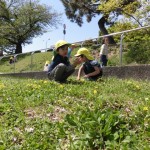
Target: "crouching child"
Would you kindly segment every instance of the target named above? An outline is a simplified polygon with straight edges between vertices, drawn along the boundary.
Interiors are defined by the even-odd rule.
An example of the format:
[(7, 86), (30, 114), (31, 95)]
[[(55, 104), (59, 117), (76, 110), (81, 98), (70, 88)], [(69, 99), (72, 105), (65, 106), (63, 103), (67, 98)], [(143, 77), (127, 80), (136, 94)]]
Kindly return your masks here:
[(99, 62), (95, 60), (94, 59), (92, 55), (90, 53), (88, 49), (84, 48), (80, 48), (77, 52), (77, 54), (75, 55), (78, 59), (80, 63), (82, 63), (81, 67), (79, 68), (78, 73), (77, 79), (80, 80), (80, 78), (83, 71), (85, 75), (84, 74), (84, 78), (88, 79), (89, 80), (94, 81), (100, 78), (101, 76), (102, 78), (102, 69)]
[(69, 60), (67, 56), (68, 52), (69, 43), (65, 42), (67, 41), (62, 40), (58, 41), (55, 45), (55, 55), (50, 65), (49, 64), (48, 72), (48, 76), (49, 80), (54, 80), (58, 82), (65, 82), (70, 75), (75, 71), (75, 68), (78, 63), (78, 62), (77, 58), (73, 63), (74, 64), (70, 64)]

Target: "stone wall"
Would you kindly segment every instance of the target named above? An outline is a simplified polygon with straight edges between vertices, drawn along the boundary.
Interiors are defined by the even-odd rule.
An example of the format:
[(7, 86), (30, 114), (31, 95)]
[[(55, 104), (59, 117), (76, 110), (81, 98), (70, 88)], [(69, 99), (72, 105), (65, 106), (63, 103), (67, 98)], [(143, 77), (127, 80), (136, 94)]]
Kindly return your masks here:
[(130, 66), (114, 67), (107, 67), (103, 69), (104, 71), (104, 76), (108, 77), (109, 76), (115, 76), (119, 78), (127, 78), (142, 79), (149, 79), (150, 81), (150, 65), (139, 65), (135, 66)]
[[(135, 66), (130, 66), (114, 67), (104, 67), (103, 70), (103, 77), (115, 76), (116, 77), (121, 78), (125, 78), (142, 79), (146, 79), (150, 80), (150, 65), (139, 65)], [(47, 75), (46, 72), (27, 72), (25, 73), (16, 73), (4, 74), (0, 74), (0, 76), (21, 77), (29, 78), (42, 79), (47, 79)], [(76, 75), (78, 70), (76, 70), (74, 74), (75, 75)]]
[(12, 73), (4, 74), (0, 74), (0, 76), (14, 77), (28, 78), (42, 79), (46, 79), (47, 77), (47, 76), (46, 72), (42, 71), (40, 72), (31, 72), (17, 73)]

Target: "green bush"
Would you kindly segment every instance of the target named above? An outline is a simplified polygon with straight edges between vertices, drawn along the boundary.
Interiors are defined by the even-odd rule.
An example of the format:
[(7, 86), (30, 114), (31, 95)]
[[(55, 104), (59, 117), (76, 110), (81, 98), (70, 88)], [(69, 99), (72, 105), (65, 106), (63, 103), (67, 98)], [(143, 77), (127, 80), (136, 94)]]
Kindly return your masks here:
[(95, 43), (91, 40), (88, 40), (84, 41), (84, 42), (82, 46), (85, 47), (89, 47), (93, 45)]
[(125, 56), (126, 60), (128, 63), (135, 62), (141, 64), (149, 63), (150, 61), (150, 56), (149, 58), (150, 54), (150, 48), (149, 41), (140, 41), (138, 40), (132, 43), (129, 43), (127, 47), (128, 51), (126, 55)]

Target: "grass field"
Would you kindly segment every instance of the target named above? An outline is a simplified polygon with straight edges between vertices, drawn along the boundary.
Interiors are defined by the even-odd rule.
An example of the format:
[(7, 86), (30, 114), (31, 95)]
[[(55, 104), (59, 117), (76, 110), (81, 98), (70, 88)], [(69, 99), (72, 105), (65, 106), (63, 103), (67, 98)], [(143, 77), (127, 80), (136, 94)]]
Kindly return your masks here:
[(85, 80), (77, 81), (73, 78), (70, 78), (66, 84), (60, 84), (52, 81), (44, 80), (25, 79), (13, 78), (7, 78), (1, 77), (0, 80), (0, 150), (58, 150), (115, 150), (146, 150), (150, 149), (150, 91), (149, 93), (150, 85), (150, 81), (136, 81), (131, 79), (123, 80), (114, 78), (102, 79), (96, 82), (84, 81)]

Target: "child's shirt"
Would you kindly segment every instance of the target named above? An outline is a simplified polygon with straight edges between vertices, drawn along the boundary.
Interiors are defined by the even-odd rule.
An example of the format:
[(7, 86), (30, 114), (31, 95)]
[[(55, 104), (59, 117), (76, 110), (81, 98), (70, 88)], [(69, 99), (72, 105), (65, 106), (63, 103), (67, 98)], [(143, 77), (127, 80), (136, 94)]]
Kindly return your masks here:
[(91, 73), (95, 71), (94, 67), (96, 67), (100, 68), (100, 73), (94, 76), (88, 77), (91, 79), (95, 80), (102, 76), (102, 70), (99, 62), (95, 60), (91, 60), (89, 61), (88, 61), (84, 63), (83, 64), (83, 69), (85, 74), (87, 74)]
[(105, 44), (104, 43), (101, 47), (100, 55), (106, 55), (107, 58), (108, 52), (108, 46)]
[(71, 65), (70, 64), (69, 59), (68, 61), (68, 57), (62, 57), (61, 55), (57, 54), (54, 58), (50, 65), (49, 64), (48, 72), (51, 72), (58, 64), (62, 63), (66, 65), (67, 66)]
[(72, 48), (68, 47), (68, 54), (67, 55), (69, 59), (71, 56)]

